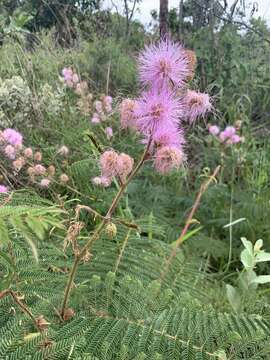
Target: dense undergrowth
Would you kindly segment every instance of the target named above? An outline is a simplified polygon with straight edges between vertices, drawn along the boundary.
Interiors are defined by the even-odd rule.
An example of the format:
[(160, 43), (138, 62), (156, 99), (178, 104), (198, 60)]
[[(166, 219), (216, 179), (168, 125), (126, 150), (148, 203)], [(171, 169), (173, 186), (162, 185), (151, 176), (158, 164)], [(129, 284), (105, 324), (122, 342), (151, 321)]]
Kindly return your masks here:
[[(41, 152), (42, 160), (29, 160), (28, 167), (53, 166), (55, 172), (46, 176), (47, 184), (37, 177), (33, 180), (29, 172), (16, 172), (4, 156), (0, 159), (1, 172), (0, 182), (10, 190), (0, 196), (0, 233), (1, 237), (0, 260), (0, 359), (269, 359), (270, 353), (269, 287), (267, 283), (254, 286), (246, 274), (264, 275), (269, 273), (268, 256), (255, 267), (254, 258), (245, 259), (242, 237), (254, 243), (260, 238), (264, 240), (264, 250), (270, 250), (269, 206), (270, 193), (269, 184), (269, 75), (264, 62), (270, 51), (268, 44), (259, 45), (255, 34), (239, 35), (229, 26), (220, 32), (220, 50), (225, 49), (221, 56), (200, 48), (200, 38), (187, 39), (197, 51), (198, 57), (205, 60), (209, 91), (213, 98), (214, 111), (205, 118), (184, 126), (186, 160), (184, 166), (165, 176), (156, 173), (149, 161), (127, 188), (117, 210), (114, 220), (79, 264), (67, 309), (60, 311), (68, 277), (77, 254), (101, 222), (100, 214), (105, 214), (122, 182), (114, 180), (110, 188), (97, 187), (91, 180), (99, 176), (99, 156), (105, 150), (116, 148), (119, 153), (127, 153), (138, 162), (144, 147), (136, 133), (120, 127), (119, 105), (124, 98), (138, 96), (139, 88), (136, 71), (137, 49), (113, 39), (80, 40), (74, 47), (65, 49), (54, 45), (50, 33), (40, 35), (40, 42), (32, 52), (25, 49), (24, 43), (6, 39), (0, 50), (0, 129), (15, 128), (23, 134), (25, 148), (32, 147), (34, 154)], [(213, 180), (207, 189), (171, 264), (164, 274), (171, 253), (185, 225), (201, 185), (209, 178)], [(209, 131), (209, 123), (220, 127), (235, 126), (243, 141), (227, 146)], [(101, 123), (93, 123), (94, 108), (103, 94), (113, 95), (112, 108)], [(62, 68), (71, 68), (88, 87), (79, 94), (65, 84), (62, 74)], [(219, 164), (222, 168), (214, 180), (210, 176)], [(210, 63), (213, 58), (226, 59), (226, 64)], [(198, 72), (193, 81), (195, 88), (201, 87)], [(229, 58), (226, 52), (228, 42), (232, 46)], [(78, 215), (78, 205), (87, 207)], [(253, 58), (259, 47), (262, 55)], [(98, 214), (90, 214), (93, 207)]]

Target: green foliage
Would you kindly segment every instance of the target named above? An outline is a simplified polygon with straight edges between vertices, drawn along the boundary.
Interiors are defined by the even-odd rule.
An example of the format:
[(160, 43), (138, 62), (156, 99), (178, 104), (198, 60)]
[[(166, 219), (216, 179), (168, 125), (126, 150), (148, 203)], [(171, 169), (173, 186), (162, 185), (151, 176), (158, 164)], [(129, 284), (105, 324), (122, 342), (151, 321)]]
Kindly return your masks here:
[(240, 257), (243, 266), (243, 270), (240, 274), (238, 280), (238, 288), (234, 288), (234, 287), (228, 284), (226, 286), (228, 299), (234, 311), (238, 312), (242, 310), (245, 306), (249, 300), (249, 298), (253, 297), (256, 291), (259, 284), (265, 284), (270, 282), (270, 275), (257, 275), (255, 270), (258, 264), (262, 262), (270, 262), (270, 254), (262, 250), (263, 242), (261, 239), (257, 240), (254, 247), (252, 243), (245, 238), (241, 238), (242, 242), (245, 248), (241, 253)]
[[(183, 36), (187, 46), (194, 49), (198, 57), (197, 75), (194, 81), (196, 87), (210, 90), (216, 110), (208, 121), (223, 126), (242, 120), (241, 134), (247, 140), (238, 147), (226, 149), (212, 139), (202, 121), (193, 127), (187, 142), (187, 167), (166, 177), (157, 176), (148, 165), (129, 186), (116, 213), (116, 220), (121, 217), (137, 226), (128, 230), (116, 221), (116, 235), (112, 240), (106, 233), (91, 249), (90, 260), (80, 264), (70, 300), (71, 317), (63, 322), (59, 313), (67, 280), (74, 258), (71, 248), (63, 252), (63, 223), (73, 223), (75, 204), (94, 206), (97, 211), (104, 215), (119, 185), (115, 182), (109, 190), (92, 186), (91, 178), (99, 174), (97, 148), (89, 138), (93, 135), (101, 149), (114, 147), (137, 158), (142, 148), (136, 136), (119, 129), (118, 114), (113, 114), (106, 123), (114, 129), (112, 141), (105, 138), (103, 125), (89, 128), (89, 114), (79, 113), (77, 94), (63, 86), (60, 77), (63, 67), (71, 67), (87, 82), (94, 99), (107, 92), (114, 97), (115, 109), (123, 96), (134, 97), (137, 92), (135, 60), (138, 50), (149, 40), (154, 40), (157, 34), (148, 34), (138, 21), (131, 22), (127, 35), (125, 19), (120, 15), (100, 10), (98, 1), (75, 2), (69, 1), (67, 12), (61, 15), (62, 1), (24, 1), (21, 9), (16, 11), (17, 1), (5, 1), (0, 4), (3, 15), (0, 20), (2, 35), (0, 53), (0, 117), (1, 127), (14, 126), (23, 133), (26, 143), (43, 150), (44, 164), (58, 164), (70, 177), (69, 187), (59, 186), (39, 193), (52, 201), (42, 199), (32, 192), (16, 192), (0, 197), (0, 359), (156, 359), (245, 359), (268, 360), (270, 355), (269, 340), (269, 269), (268, 258), (270, 233), (269, 220), (269, 165), (268, 118), (270, 106), (268, 61), (270, 53), (269, 43), (263, 41), (258, 32), (269, 38), (269, 30), (262, 20), (252, 20), (251, 25), (255, 31), (238, 31), (238, 26), (213, 19), (211, 10), (198, 11), (193, 2), (184, 2), (184, 24), (180, 25), (176, 9), (170, 12), (169, 22), (174, 37)], [(201, 183), (219, 163), (223, 166), (217, 182), (205, 193), (181, 248), (162, 282), (161, 274), (172, 248), (180, 234)], [(11, 295), (2, 296), (6, 289), (13, 290), (38, 320), (41, 315), (50, 323), (41, 333)], [(84, 226), (77, 240), (82, 247), (99, 220), (84, 213), (80, 215)], [(68, 162), (55, 156), (55, 151), (63, 143), (71, 149)], [(258, 251), (257, 236), (264, 237), (266, 252)], [(0, 184), (8, 176), (14, 186), (13, 172), (0, 173)], [(51, 28), (46, 32), (28, 34), (26, 29)], [(212, 5), (216, 14), (225, 15), (215, 0)], [(241, 255), (241, 237), (250, 239)]]
[(66, 323), (61, 323), (56, 315), (61, 301), (66, 275), (66, 270), (71, 266), (72, 256), (63, 253), (59, 246), (46, 244), (40, 251), (40, 263), (36, 264), (27, 257), (20, 244), (15, 244), (14, 248), (17, 256), (18, 280), (13, 289), (24, 295), (24, 300), (37, 318), (41, 313), (50, 323), (48, 330), (38, 334), (33, 328), (30, 320), (15, 307), (16, 318), (9, 311), (13, 301), (8, 298), (1, 300), (1, 329), (0, 354), (19, 359), (64, 359), (68, 358), (79, 359), (91, 358), (106, 359), (225, 359), (226, 353), (230, 359), (253, 359), (259, 352), (262, 360), (267, 358), (268, 351), (266, 346), (270, 324), (259, 315), (234, 315), (218, 312), (208, 305), (211, 294), (208, 290), (211, 283), (214, 288), (219, 286), (185, 259), (182, 252), (179, 253), (170, 272), (162, 284), (158, 281), (160, 269), (170, 250), (168, 246), (157, 240), (148, 240), (131, 235), (123, 252), (119, 251), (123, 244), (123, 237), (126, 233), (119, 229), (116, 243), (106, 240), (98, 242), (93, 249), (93, 260), (80, 266), (71, 306), (76, 312), (75, 316)]
[[(35, 195), (15, 193), (8, 194), (10, 195), (0, 197), (0, 248), (14, 242), (18, 239), (18, 233), (28, 244), (32, 251), (34, 257), (38, 262), (38, 254), (36, 240), (43, 240), (48, 233), (49, 229), (53, 227), (60, 227), (61, 225), (59, 217), (62, 211), (61, 209), (52, 204), (46, 203), (42, 204), (43, 201)], [(23, 204), (22, 200), (27, 196), (28, 200), (28, 204)], [(15, 202), (20, 201), (20, 206)]]

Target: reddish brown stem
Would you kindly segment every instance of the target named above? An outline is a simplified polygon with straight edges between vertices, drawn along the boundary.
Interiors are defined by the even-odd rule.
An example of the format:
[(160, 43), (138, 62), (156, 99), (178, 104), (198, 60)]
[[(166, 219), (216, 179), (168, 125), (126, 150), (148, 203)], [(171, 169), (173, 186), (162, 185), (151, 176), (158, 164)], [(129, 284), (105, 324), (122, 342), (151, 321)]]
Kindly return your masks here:
[(135, 168), (132, 172), (128, 178), (125, 183), (123, 183), (112, 202), (110, 207), (107, 212), (106, 216), (103, 218), (101, 222), (87, 242), (79, 253), (76, 257), (69, 275), (68, 283), (67, 283), (64, 294), (64, 298), (61, 313), (62, 317), (64, 318), (65, 313), (68, 303), (73, 283), (79, 264), (82, 259), (86, 253), (92, 246), (96, 240), (98, 240), (106, 224), (111, 218), (111, 217), (119, 203), (120, 200), (124, 193), (124, 192), (128, 185), (141, 168), (148, 154), (149, 149), (151, 144), (151, 138), (150, 138), (142, 156)]
[(29, 316), (34, 323), (35, 327), (39, 330), (38, 326), (37, 328), (36, 320), (34, 316), (30, 310), (20, 299), (14, 291), (10, 289), (7, 289), (0, 292), (0, 299), (4, 298), (6, 296), (10, 295), (18, 306), (19, 306), (24, 313)]
[(201, 199), (202, 196), (205, 192), (218, 173), (221, 167), (222, 166), (218, 166), (214, 171), (212, 175), (209, 178), (209, 179), (202, 184), (196, 198), (193, 206), (189, 214), (185, 223), (185, 225), (180, 235), (176, 241), (173, 249), (170, 254), (170, 255), (167, 260), (165, 265), (164, 270), (161, 274), (160, 278), (161, 282), (164, 279), (168, 272), (171, 264), (177, 253), (177, 251), (180, 246), (183, 242), (186, 234), (192, 221), (194, 215), (199, 206)]

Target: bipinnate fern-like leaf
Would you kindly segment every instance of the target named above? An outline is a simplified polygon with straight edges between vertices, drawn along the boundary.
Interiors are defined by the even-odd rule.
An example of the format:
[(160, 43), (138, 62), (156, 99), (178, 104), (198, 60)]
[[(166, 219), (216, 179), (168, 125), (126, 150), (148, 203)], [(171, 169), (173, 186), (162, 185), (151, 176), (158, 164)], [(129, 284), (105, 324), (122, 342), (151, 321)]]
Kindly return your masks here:
[[(0, 198), (0, 247), (7, 244), (10, 241), (16, 241), (17, 235), (18, 233), (28, 243), (36, 260), (38, 259), (38, 254), (36, 246), (36, 239), (42, 240), (50, 228), (55, 227), (61, 227), (60, 215), (64, 211), (52, 204), (39, 198), (35, 195), (28, 194), (27, 199), (24, 204), (25, 194), (17, 192), (2, 196)], [(14, 232), (10, 231), (12, 228)]]
[(47, 243), (40, 248), (38, 264), (28, 255), (22, 240), (15, 243), (14, 250), (17, 260), (16, 265), (19, 271), (12, 290), (24, 295), (24, 300), (36, 318), (42, 314), (50, 323), (47, 330), (41, 333), (37, 332), (30, 319), (7, 297), (0, 300), (0, 359), (93, 359), (97, 360), (170, 359), (198, 360), (213, 359), (267, 359), (269, 352), (266, 345), (269, 340), (270, 323), (258, 315), (220, 313), (211, 306), (211, 289), (218, 286), (210, 277), (200, 271), (192, 261), (187, 261), (180, 250), (173, 264), (163, 282), (160, 281), (160, 273), (171, 249), (161, 241), (142, 237), (119, 226), (116, 240), (100, 239), (93, 248), (91, 261), (81, 264), (75, 282), (71, 298), (70, 306), (76, 314), (65, 323), (60, 320), (59, 313), (64, 289), (73, 258), (72, 254), (62, 252), (61, 244)]

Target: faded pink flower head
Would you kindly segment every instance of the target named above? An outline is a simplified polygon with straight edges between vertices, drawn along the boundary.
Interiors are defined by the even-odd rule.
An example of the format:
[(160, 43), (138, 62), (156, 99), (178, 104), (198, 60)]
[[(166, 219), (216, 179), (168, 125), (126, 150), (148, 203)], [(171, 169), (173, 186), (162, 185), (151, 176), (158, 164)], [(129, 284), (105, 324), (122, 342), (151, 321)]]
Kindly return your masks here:
[(73, 88), (73, 84), (74, 85), (72, 80), (66, 80), (66, 84), (69, 88)]
[(107, 127), (105, 130), (106, 135), (108, 140), (110, 140), (113, 136), (113, 131), (111, 127)]
[(27, 158), (32, 158), (33, 156), (33, 152), (32, 148), (26, 148), (23, 153), (25, 154), (23, 155)]
[(107, 150), (101, 155), (100, 160), (100, 164), (102, 176), (107, 178), (111, 178), (117, 175), (118, 167), (118, 154), (113, 150)]
[(94, 103), (94, 106), (96, 110), (99, 114), (103, 112), (103, 109), (102, 102), (98, 100), (97, 99)]
[(164, 174), (168, 173), (172, 170), (180, 167), (184, 160), (184, 155), (182, 150), (174, 147), (166, 146), (157, 150), (154, 161), (154, 164), (155, 168), (159, 173)]
[(172, 85), (176, 87), (181, 86), (190, 74), (189, 61), (183, 47), (179, 44), (174, 43), (169, 40), (163, 40), (156, 45), (152, 44), (148, 46), (140, 53), (138, 63), (139, 61), (139, 75), (141, 82), (145, 85), (151, 85), (159, 88), (165, 85)]
[(72, 81), (74, 85), (74, 86), (79, 83), (79, 77), (75, 72), (72, 77)]
[(231, 136), (231, 140), (232, 144), (236, 144), (242, 142), (242, 139), (239, 135), (235, 134)]
[(27, 174), (29, 175), (32, 180), (34, 180), (34, 176), (36, 173), (35, 169), (33, 168), (35, 167), (29, 167), (27, 170)]
[(219, 135), (219, 139), (222, 143), (223, 142), (227, 139), (227, 137), (224, 131), (223, 131), (222, 132), (221, 131)]
[(25, 163), (25, 161), (23, 157), (21, 157), (19, 158), (14, 161), (13, 162), (12, 164), (14, 169), (18, 172), (21, 170)]
[(155, 132), (154, 133), (152, 137), (154, 147), (158, 148), (166, 146), (178, 148), (182, 148), (182, 147), (185, 142), (185, 140), (182, 132), (177, 126), (173, 125), (171, 127), (167, 128), (160, 128)]
[(66, 184), (69, 180), (69, 179), (68, 175), (63, 173), (62, 175), (61, 173), (59, 180), (60, 178), (60, 182), (63, 184)]
[(35, 174), (38, 175), (42, 175), (46, 173), (46, 169), (43, 165), (39, 164), (38, 164), (34, 166)]
[(2, 133), (3, 138), (10, 144), (14, 146), (18, 147), (22, 146), (23, 138), (21, 134), (15, 130), (14, 129), (6, 128)]
[(112, 104), (112, 97), (108, 95), (106, 96), (105, 96), (103, 100), (104, 102), (104, 104)]
[(135, 112), (137, 107), (137, 103), (135, 100), (129, 99), (125, 99), (121, 102), (120, 107), (120, 113), (121, 127), (125, 129), (128, 128), (135, 128), (136, 126), (136, 119)]
[(74, 71), (70, 68), (63, 68), (62, 73), (63, 76), (65, 81), (69, 81), (72, 82), (73, 72)]
[(134, 159), (132, 158), (128, 155), (124, 153), (121, 153), (118, 157), (118, 165), (117, 172), (121, 179), (122, 180), (124, 181), (126, 178), (132, 171), (134, 163)]
[(58, 155), (59, 154), (62, 156), (67, 156), (69, 154), (69, 150), (67, 146), (64, 145), (60, 147), (58, 151)]
[(34, 160), (40, 162), (42, 159), (42, 153), (38, 151), (36, 152), (35, 152), (34, 156)]
[(4, 152), (6, 156), (6, 157), (12, 160), (15, 159), (16, 155), (16, 150), (12, 145), (8, 145), (4, 148)]
[(210, 134), (214, 136), (216, 136), (220, 133), (220, 129), (219, 127), (215, 125), (213, 125), (209, 126), (209, 130), (208, 128)]
[(212, 108), (212, 106), (210, 102), (210, 98), (208, 94), (204, 93), (200, 93), (192, 90), (188, 90), (186, 95), (183, 101), (186, 107), (186, 119), (191, 123), (193, 123), (199, 117), (204, 117), (208, 111), (209, 112)]
[(83, 81), (79, 82), (76, 86), (75, 93), (78, 95), (83, 96), (87, 94), (88, 90), (88, 85), (86, 81)]
[(224, 132), (225, 139), (226, 138), (231, 138), (234, 134), (235, 136), (236, 130), (233, 126), (232, 126), (227, 126), (223, 132)]
[(101, 121), (98, 113), (94, 113), (92, 119), (91, 117), (91, 122), (94, 124), (99, 124)]
[(112, 97), (110, 96), (104, 96), (102, 99), (103, 104), (104, 106), (104, 110), (107, 112), (105, 113), (110, 113), (112, 110)]
[(0, 193), (6, 193), (10, 190), (7, 189), (9, 188), (4, 185), (0, 185)]
[(136, 123), (139, 130), (146, 136), (153, 133), (162, 128), (166, 129), (177, 126), (179, 119), (183, 113), (183, 109), (182, 105), (180, 101), (174, 97), (173, 93), (164, 88), (159, 92), (153, 90), (143, 93), (141, 98), (137, 102), (137, 107), (135, 113), (137, 119)]
[(104, 109), (107, 114), (112, 112), (112, 108), (111, 104), (106, 104), (105, 106), (104, 104)]
[(40, 182), (40, 186), (44, 188), (48, 188), (51, 182), (52, 181), (46, 178), (42, 179)]
[(99, 176), (101, 177), (94, 177), (92, 180), (93, 184), (99, 186), (105, 187), (109, 187), (111, 185), (112, 179), (110, 178), (108, 178), (104, 176)]

